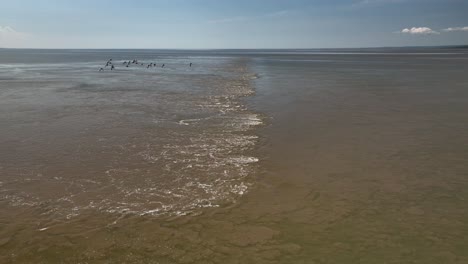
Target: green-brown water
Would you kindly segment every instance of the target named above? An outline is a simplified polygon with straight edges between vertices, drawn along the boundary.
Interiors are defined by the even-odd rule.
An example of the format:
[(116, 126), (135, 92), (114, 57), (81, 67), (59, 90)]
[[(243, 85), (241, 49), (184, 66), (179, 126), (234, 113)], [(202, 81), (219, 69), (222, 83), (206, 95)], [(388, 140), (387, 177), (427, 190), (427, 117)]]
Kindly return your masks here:
[[(7, 263), (467, 263), (468, 171), (468, 79), (466, 75), (468, 56), (463, 50), (389, 50), (349, 52), (220, 52), (169, 54), (175, 64), (173, 72), (158, 70), (157, 77), (142, 72), (118, 72), (119, 84), (136, 83), (137, 90), (125, 89), (100, 90), (99, 86), (109, 89), (116, 86), (90, 68), (66, 74), (73, 76), (91, 75), (90, 86), (63, 85), (68, 79), (55, 81), (39, 90), (32, 76), (13, 76), (10, 72), (12, 61), (3, 62), (0, 99), (2, 145), (10, 147), (1, 149), (0, 261)], [(92, 64), (92, 60), (109, 54), (98, 53), (74, 58), (73, 54), (44, 56), (51, 60), (77, 61)], [(119, 164), (118, 188), (104, 177), (109, 166)], [(183, 189), (183, 197), (153, 196), (151, 191), (162, 187), (171, 191)], [(145, 201), (171, 204), (175, 209), (159, 215)], [(71, 193), (67, 198), (82, 206), (76, 209), (54, 199)], [(225, 169), (234, 184), (210, 184), (222, 178)], [(185, 72), (185, 61), (193, 61), (204, 68)], [(69, 145), (79, 142), (90, 156), (83, 156)], [(167, 56), (155, 51), (132, 56), (141, 58)], [(161, 169), (179, 159), (184, 166), (174, 166), (170, 172)], [(144, 125), (155, 118), (166, 121), (153, 126)], [(182, 142), (180, 138), (198, 138), (197, 144)], [(174, 146), (193, 152), (179, 155)], [(188, 165), (201, 165), (202, 169), (184, 170)], [(113, 210), (124, 202), (130, 210)], [(99, 207), (89, 207), (90, 201), (95, 204), (108, 199)], [(61, 155), (50, 154), (46, 148), (60, 151)], [(214, 109), (196, 107), (199, 105), (216, 105)], [(129, 189), (141, 191), (126, 197)], [(90, 179), (99, 183), (100, 188), (88, 183)], [(190, 180), (203, 188), (191, 188)], [(158, 161), (162, 152), (167, 159)], [(190, 161), (195, 154), (202, 158)], [(15, 195), (23, 200), (8, 199)], [(89, 131), (80, 137), (79, 131)], [(146, 173), (138, 173), (143, 167)]]

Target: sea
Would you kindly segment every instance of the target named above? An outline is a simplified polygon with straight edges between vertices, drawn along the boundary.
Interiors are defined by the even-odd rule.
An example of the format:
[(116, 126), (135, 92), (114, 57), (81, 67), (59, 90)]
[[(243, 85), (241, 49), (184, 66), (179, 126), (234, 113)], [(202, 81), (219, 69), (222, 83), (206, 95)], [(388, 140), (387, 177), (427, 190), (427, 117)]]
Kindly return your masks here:
[(467, 263), (468, 234), (468, 177), (468, 49), (462, 47), (409, 48), (260, 50), (62, 50), (0, 49), (0, 262), (5, 263)]

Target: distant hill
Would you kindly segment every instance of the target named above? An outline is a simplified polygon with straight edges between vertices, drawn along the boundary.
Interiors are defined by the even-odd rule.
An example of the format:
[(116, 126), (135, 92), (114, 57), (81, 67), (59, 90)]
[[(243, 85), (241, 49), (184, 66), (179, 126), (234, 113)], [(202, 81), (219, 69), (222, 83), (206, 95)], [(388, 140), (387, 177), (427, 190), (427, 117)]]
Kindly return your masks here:
[(456, 45), (454, 46), (444, 46), (434, 47), (437, 48), (452, 49), (468, 49), (468, 45)]

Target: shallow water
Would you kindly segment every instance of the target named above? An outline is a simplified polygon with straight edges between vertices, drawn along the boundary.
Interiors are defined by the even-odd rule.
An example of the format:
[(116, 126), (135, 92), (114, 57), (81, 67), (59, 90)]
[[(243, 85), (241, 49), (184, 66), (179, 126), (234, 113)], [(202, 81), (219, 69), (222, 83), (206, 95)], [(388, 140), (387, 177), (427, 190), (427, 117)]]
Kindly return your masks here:
[[(161, 58), (148, 56), (146, 64), (160, 59), (167, 66), (163, 68), (133, 64), (128, 67), (123, 65), (124, 61), (114, 59), (115, 70), (96, 71), (102, 66), (96, 62), (47, 62), (48, 56), (44, 54), (44, 61), (29, 64), (19, 63), (2, 65), (0, 75), (4, 79), (1, 84), (2, 98), (1, 134), (2, 144), (2, 183), (0, 191), (3, 202), (19, 210), (29, 207), (40, 208), (52, 219), (73, 217), (88, 209), (99, 212), (144, 214), (187, 214), (197, 208), (216, 206), (246, 192), (249, 184), (244, 178), (249, 175), (257, 159), (245, 154), (256, 143), (256, 136), (248, 133), (251, 128), (262, 123), (258, 115), (249, 111), (238, 100), (254, 92), (249, 83), (255, 76), (249, 70), (245, 60), (201, 57), (190, 60), (197, 65), (189, 68), (189, 58), (168, 56)], [(127, 55), (115, 52), (114, 57)], [(83, 53), (92, 60), (93, 54)]]
[[(0, 63), (0, 211), (0, 261), (10, 263), (360, 263), (466, 263), (468, 242), (466, 175), (468, 171), (467, 128), (468, 106), (467, 51), (454, 49), (373, 50), (219, 51), (65, 51), (1, 50)], [(129, 68), (122, 66), (122, 61), (131, 59), (167, 65), (164, 69), (133, 65)], [(111, 56), (117, 67), (116, 71), (97, 72)]]

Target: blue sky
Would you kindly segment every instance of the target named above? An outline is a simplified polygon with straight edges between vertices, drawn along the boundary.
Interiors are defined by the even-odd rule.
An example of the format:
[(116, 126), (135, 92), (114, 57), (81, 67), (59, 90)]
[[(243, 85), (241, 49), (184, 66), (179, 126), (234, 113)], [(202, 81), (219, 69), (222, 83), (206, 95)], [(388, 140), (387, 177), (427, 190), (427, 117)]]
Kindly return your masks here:
[(110, 0), (73, 0), (0, 0), (0, 47), (33, 48), (165, 48), (188, 49), (233, 48), (322, 48), (431, 45), (451, 45), (468, 44), (468, 0), (280, 0), (142, 0), (138, 1)]

